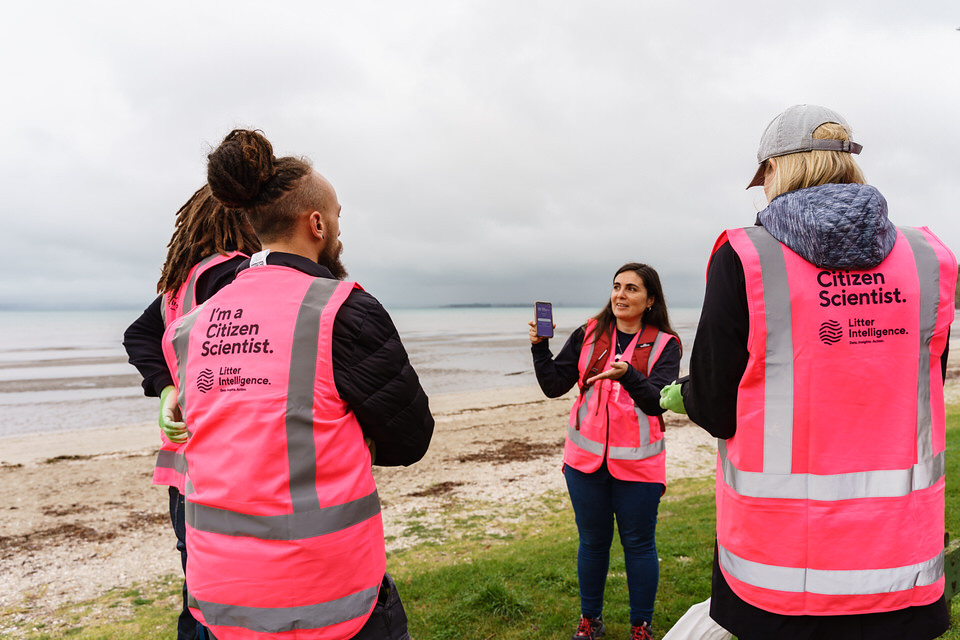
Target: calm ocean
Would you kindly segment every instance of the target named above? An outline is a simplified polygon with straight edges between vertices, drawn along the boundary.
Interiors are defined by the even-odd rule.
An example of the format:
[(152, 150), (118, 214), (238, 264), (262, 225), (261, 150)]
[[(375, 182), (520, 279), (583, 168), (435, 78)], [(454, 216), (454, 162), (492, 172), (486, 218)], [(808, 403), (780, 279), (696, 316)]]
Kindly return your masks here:
[[(137, 370), (128, 364), (121, 344), (122, 332), (141, 312), (127, 311), (0, 311), (0, 410), (5, 418), (0, 422), (0, 436), (152, 422), (157, 410), (157, 399), (143, 397)], [(534, 316), (532, 308), (447, 308), (390, 310), (405, 346), (428, 394), (535, 385), (527, 335), (527, 322)], [(558, 352), (571, 331), (596, 312), (594, 308), (554, 308), (558, 334), (551, 347)], [(671, 311), (671, 320), (689, 351), (700, 310), (679, 308)]]

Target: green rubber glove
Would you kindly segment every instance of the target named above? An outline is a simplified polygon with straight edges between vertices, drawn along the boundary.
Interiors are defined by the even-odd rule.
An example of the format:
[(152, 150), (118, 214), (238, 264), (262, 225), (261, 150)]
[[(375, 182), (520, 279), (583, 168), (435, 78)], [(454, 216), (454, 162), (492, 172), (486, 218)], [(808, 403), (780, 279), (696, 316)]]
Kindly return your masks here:
[(159, 416), (159, 426), (169, 440), (177, 444), (181, 444), (186, 442), (188, 438), (185, 423), (181, 421), (181, 413), (178, 404), (178, 398), (173, 385), (167, 385), (162, 391), (160, 396), (161, 400), (161, 406)]
[(683, 397), (681, 391), (682, 385), (675, 382), (666, 386), (661, 390), (659, 403), (661, 407), (679, 414), (686, 414), (687, 412), (684, 406)]

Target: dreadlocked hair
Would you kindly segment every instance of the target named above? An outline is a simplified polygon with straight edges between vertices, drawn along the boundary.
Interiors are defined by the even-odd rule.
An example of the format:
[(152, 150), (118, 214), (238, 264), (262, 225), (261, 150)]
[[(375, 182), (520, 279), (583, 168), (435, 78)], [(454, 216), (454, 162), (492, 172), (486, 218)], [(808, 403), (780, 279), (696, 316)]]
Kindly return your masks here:
[(260, 239), (268, 243), (287, 236), (298, 218), (319, 196), (303, 178), (313, 171), (308, 160), (289, 156), (275, 158), (271, 144), (259, 130), (235, 129), (228, 134), (219, 146), (208, 155), (208, 182), (215, 197), (225, 205), (243, 209)]
[(158, 293), (175, 292), (186, 280), (191, 269), (204, 258), (216, 254), (225, 254), (232, 251), (239, 251), (250, 256), (260, 250), (261, 244), (249, 222), (242, 211), (225, 207), (214, 197), (209, 186), (205, 184), (183, 205), (177, 213), (174, 233), (168, 245), (168, 251), (158, 285)]

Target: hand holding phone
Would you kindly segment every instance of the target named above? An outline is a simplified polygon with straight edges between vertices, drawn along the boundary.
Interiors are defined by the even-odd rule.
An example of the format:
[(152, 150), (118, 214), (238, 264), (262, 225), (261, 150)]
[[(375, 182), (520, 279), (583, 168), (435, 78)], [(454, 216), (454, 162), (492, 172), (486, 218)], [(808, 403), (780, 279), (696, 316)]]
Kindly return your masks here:
[(540, 338), (552, 338), (554, 335), (554, 327), (552, 309), (552, 303), (537, 301), (535, 305), (536, 336)]

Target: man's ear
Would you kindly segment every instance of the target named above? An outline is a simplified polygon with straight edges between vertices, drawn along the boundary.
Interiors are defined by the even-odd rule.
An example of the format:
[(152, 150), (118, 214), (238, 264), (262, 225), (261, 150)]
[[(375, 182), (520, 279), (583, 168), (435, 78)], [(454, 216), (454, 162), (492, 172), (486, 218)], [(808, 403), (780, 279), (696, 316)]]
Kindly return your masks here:
[(322, 217), (318, 211), (314, 211), (309, 214), (309, 226), (312, 234), (322, 240), (324, 238), (324, 234)]

